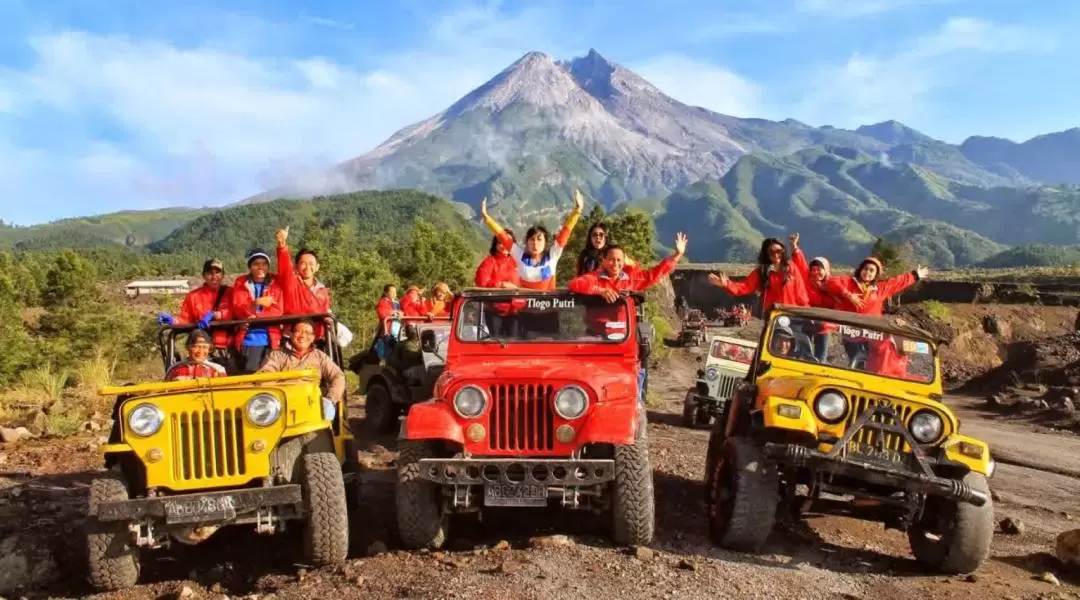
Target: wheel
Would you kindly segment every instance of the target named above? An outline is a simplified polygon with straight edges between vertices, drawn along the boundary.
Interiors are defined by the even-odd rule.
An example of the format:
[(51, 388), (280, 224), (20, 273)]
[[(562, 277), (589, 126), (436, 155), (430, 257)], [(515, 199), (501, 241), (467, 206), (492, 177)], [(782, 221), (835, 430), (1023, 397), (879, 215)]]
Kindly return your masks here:
[(347, 558), (349, 542), (348, 503), (341, 465), (333, 452), (306, 452), (301, 456), (300, 477), (303, 498), (308, 514), (303, 531), (303, 546), (305, 558), (313, 565), (318, 567), (341, 563)]
[(393, 403), (391, 391), (384, 384), (376, 383), (368, 387), (366, 394), (365, 413), (365, 421), (375, 432), (385, 434), (393, 432), (398, 422), (398, 412)]
[(707, 447), (705, 471), (705, 480), (704, 491), (706, 506), (711, 511), (711, 501), (713, 493), (713, 482), (715, 475), (715, 464), (718, 458), (724, 443), (727, 417), (727, 406), (721, 415), (713, 424)]
[(696, 421), (697, 406), (693, 399), (693, 391), (688, 391), (684, 400), (684, 403), (682, 417), (682, 425), (686, 427), (693, 427)]
[(722, 447), (715, 463), (709, 519), (710, 532), (716, 544), (725, 548), (749, 552), (758, 552), (764, 544), (774, 525), (779, 495), (779, 484), (776, 466), (765, 458), (760, 449), (750, 440), (743, 438), (728, 438)]
[(976, 571), (989, 555), (995, 525), (992, 502), (986, 476), (970, 471), (963, 479), (964, 484), (987, 495), (987, 503), (980, 507), (939, 497), (928, 497), (922, 512), (923, 518), (907, 530), (911, 550), (917, 561), (944, 573), (963, 574)]
[(653, 478), (648, 452), (646, 415), (642, 409), (639, 413), (639, 428), (634, 444), (616, 446), (614, 456), (615, 468), (614, 495), (612, 505), (613, 529), (613, 539), (617, 544), (631, 546), (644, 546), (652, 541), (655, 528), (655, 504)]
[(436, 484), (420, 478), (420, 459), (434, 457), (435, 453), (427, 442), (419, 441), (404, 441), (398, 460), (398, 480), (395, 491), (396, 519), (399, 536), (404, 546), (409, 549), (434, 548), (441, 548), (447, 539), (448, 517), (444, 510), (440, 487)]
[(125, 480), (118, 470), (112, 470), (93, 480), (90, 485), (89, 502), (89, 516), (87, 520), (88, 568), (89, 583), (98, 591), (116, 591), (136, 585), (140, 574), (139, 549), (131, 544), (131, 538), (125, 523), (105, 523), (97, 521), (95, 517), (97, 506), (103, 503), (128, 500), (129, 494)]

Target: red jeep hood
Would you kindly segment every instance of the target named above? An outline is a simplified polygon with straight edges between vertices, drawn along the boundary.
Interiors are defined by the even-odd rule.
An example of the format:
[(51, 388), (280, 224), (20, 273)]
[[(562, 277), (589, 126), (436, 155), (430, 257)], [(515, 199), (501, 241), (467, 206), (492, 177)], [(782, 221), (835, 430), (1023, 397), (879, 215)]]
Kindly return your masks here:
[(452, 375), (452, 382), (462, 381), (481, 382), (485, 381), (511, 383), (515, 381), (560, 380), (569, 380), (583, 383), (599, 391), (602, 387), (614, 384), (636, 384), (637, 376), (637, 364), (623, 357), (608, 357), (598, 358), (576, 357), (572, 359), (561, 357), (547, 357), (532, 359), (513, 358), (495, 359), (488, 358), (457, 365), (446, 369)]

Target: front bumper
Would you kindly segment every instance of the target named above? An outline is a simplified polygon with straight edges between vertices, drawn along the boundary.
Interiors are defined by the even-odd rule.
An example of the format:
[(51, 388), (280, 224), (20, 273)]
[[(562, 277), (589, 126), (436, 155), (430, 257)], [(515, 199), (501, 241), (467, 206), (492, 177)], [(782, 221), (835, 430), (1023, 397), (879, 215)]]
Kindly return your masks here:
[(484, 504), (490, 506), (546, 506), (550, 492), (564, 492), (604, 484), (614, 480), (614, 460), (606, 459), (481, 458), (456, 458), (452, 459), (423, 459), (419, 461), (421, 478), (440, 485), (449, 486), (482, 486), (485, 491)]
[(270, 487), (199, 493), (111, 502), (99, 504), (91, 515), (104, 522), (130, 522), (148, 519), (169, 525), (206, 524), (222, 524), (234, 522), (240, 517), (266, 509), (285, 506), (300, 507), (303, 502), (300, 484), (290, 484)]
[[(771, 442), (765, 444), (765, 453), (768, 458), (800, 467), (808, 467), (881, 485), (889, 485), (908, 491), (944, 497), (982, 507), (989, 501), (988, 493), (973, 489), (961, 481), (936, 475), (919, 445), (892, 406), (876, 405), (862, 412), (840, 439), (833, 441), (831, 449), (827, 452), (799, 444)], [(910, 455), (892, 451), (884, 452), (882, 448), (873, 449), (882, 455), (877, 459), (862, 453), (848, 452), (849, 443), (861, 449), (861, 445), (852, 441), (862, 429), (870, 429), (880, 441), (887, 433), (900, 437), (905, 445), (914, 450)]]

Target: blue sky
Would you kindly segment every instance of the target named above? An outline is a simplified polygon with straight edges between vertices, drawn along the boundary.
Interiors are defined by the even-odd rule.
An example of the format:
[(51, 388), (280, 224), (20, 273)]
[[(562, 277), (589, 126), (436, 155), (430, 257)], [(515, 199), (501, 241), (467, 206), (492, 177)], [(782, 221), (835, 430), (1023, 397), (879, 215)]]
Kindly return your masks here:
[(136, 2), (132, 0), (0, 0), (0, 219), (24, 225), (65, 217), (132, 209), (224, 204), (368, 151), (403, 126), (435, 114), (530, 50), (540, 50), (561, 59), (581, 55), (591, 48), (637, 72), (677, 99), (734, 116), (797, 120), (846, 128), (894, 118), (942, 140), (958, 143), (970, 134), (995, 135), (1018, 140), (1080, 125), (1080, 35), (1080, 3), (1063, 0), (735, 0), (721, 2), (670, 0), (666, 6), (642, 0), (602, 0), (333, 2), (239, 1)]

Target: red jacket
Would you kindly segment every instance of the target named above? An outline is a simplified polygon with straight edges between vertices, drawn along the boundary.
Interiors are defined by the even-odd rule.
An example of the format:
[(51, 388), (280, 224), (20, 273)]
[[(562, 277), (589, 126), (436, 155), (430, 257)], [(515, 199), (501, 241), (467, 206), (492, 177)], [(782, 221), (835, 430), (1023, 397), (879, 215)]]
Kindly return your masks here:
[[(826, 284), (826, 289), (836, 300), (836, 309), (871, 315), (882, 315), (883, 307), (888, 298), (904, 290), (917, 282), (917, 277), (914, 272), (908, 272), (886, 280), (865, 285), (856, 280), (854, 276), (833, 277)], [(862, 297), (864, 304), (862, 308), (857, 308), (848, 300), (847, 296), (853, 293)]]
[[(195, 324), (207, 313), (215, 311), (220, 312), (222, 321), (231, 319), (231, 302), (232, 288), (224, 284), (218, 289), (211, 289), (204, 285), (188, 293), (182, 303), (179, 314), (175, 320), (175, 324)], [(213, 338), (214, 346), (218, 348), (227, 348), (230, 340), (230, 333), (227, 328), (217, 328), (211, 327), (210, 332)]]
[(449, 316), (449, 303), (437, 302), (432, 298), (428, 298), (422, 300), (422, 313), (424, 316), (431, 315), (438, 317), (444, 317)]
[(520, 287), (521, 283), (517, 264), (515, 259), (509, 254), (500, 254), (493, 256), (489, 255), (482, 260), (475, 273), (474, 282), (477, 288), (498, 288), (501, 283), (508, 282)]
[[(235, 281), (233, 285), (231, 308), (232, 318), (238, 320), (243, 319), (275, 317), (283, 315), (284, 306), (284, 296), (277, 277), (273, 275), (267, 275), (269, 283), (263, 290), (263, 297), (269, 296), (274, 298), (274, 302), (268, 307), (258, 310), (254, 302), (254, 286), (249, 280), (248, 275), (240, 275)], [(279, 326), (267, 327), (271, 348), (276, 349), (280, 346), (281, 330)], [(246, 330), (246, 326), (236, 332), (234, 339), (234, 346), (238, 349), (242, 347)]]
[(836, 301), (823, 287), (831, 277), (827, 276), (825, 281), (821, 286), (809, 280), (809, 265), (804, 254), (801, 249), (796, 249), (792, 255), (792, 262), (803, 279), (807, 294), (809, 306), (823, 308), (832, 309), (836, 307)]
[[(330, 312), (331, 294), (329, 289), (316, 279), (311, 287), (306, 286), (296, 272), (289, 255), (287, 246), (279, 246), (277, 250), (278, 272), (277, 279), (282, 291), (284, 302), (283, 315), (317, 314)], [(320, 339), (324, 334), (324, 325), (320, 322), (316, 322), (314, 330), (315, 339)]]
[(227, 375), (224, 367), (215, 363), (208, 361), (201, 363), (195, 363), (189, 360), (185, 360), (175, 364), (168, 371), (165, 378), (166, 381), (174, 381), (182, 379), (202, 378), (223, 377)]
[[(593, 271), (574, 278), (567, 285), (568, 290), (576, 294), (597, 295), (605, 290), (626, 291), (644, 291), (672, 273), (676, 265), (676, 259), (669, 256), (650, 269), (636, 269), (629, 272), (625, 270), (616, 278), (612, 278), (603, 270)], [(609, 323), (626, 323), (627, 317), (624, 305), (617, 305), (611, 309), (600, 307), (590, 310), (587, 317), (591, 323), (591, 328), (594, 335), (605, 335), (610, 332)]]
[(896, 347), (897, 341), (892, 336), (888, 336), (882, 341), (872, 341), (868, 343), (868, 355), (866, 361), (865, 370), (879, 375), (904, 379), (912, 379), (908, 374), (908, 360), (906, 355), (898, 351)]
[(385, 326), (386, 319), (389, 319), (394, 312), (400, 312), (400, 302), (396, 301), (392, 301), (388, 298), (384, 296), (379, 301), (376, 307), (376, 310), (379, 321), (377, 330), (382, 336), (387, 333)]
[[(809, 306), (809, 299), (803, 277), (794, 265), (789, 264), (787, 270), (772, 270), (768, 273), (768, 277), (764, 292), (763, 303), (763, 311), (767, 311), (777, 304), (782, 304), (794, 306)], [(733, 296), (742, 296), (761, 291), (762, 285), (761, 268), (754, 268), (742, 282), (730, 281), (724, 289)]]
[(411, 285), (406, 292), (405, 296), (401, 300), (400, 304), (402, 313), (406, 316), (424, 316), (424, 301), (420, 294), (419, 288)]

